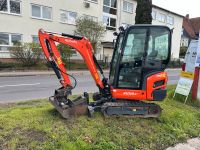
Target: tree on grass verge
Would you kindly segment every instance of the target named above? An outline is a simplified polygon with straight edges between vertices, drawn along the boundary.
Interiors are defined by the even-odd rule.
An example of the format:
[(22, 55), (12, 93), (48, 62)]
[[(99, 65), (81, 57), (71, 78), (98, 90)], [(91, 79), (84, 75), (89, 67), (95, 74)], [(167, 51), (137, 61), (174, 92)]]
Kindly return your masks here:
[(72, 52), (71, 47), (67, 46), (69, 45), (65, 45), (61, 43), (60, 44), (59, 43), (57, 47), (60, 52), (62, 59), (66, 66), (68, 64), (69, 65), (68, 68), (70, 68), (70, 57), (72, 56)]
[(13, 58), (23, 66), (27, 67), (31, 67), (36, 65), (39, 64), (42, 56), (42, 51), (39, 44), (35, 43), (28, 43), (20, 44), (22, 43), (17, 43), (11, 48), (10, 49), (11, 57)]
[(135, 24), (151, 24), (152, 22), (152, 14), (151, 16), (152, 10), (152, 0), (137, 0), (137, 6), (136, 11)]
[(85, 36), (85, 37), (89, 39), (93, 47), (95, 55), (97, 53), (98, 45), (98, 44), (103, 37), (106, 31), (105, 28), (105, 26), (101, 23), (94, 21), (93, 20), (86, 17), (81, 17), (76, 20), (76, 29), (74, 33), (77, 35)]
[(187, 50), (188, 47), (183, 46), (181, 47), (180, 48), (180, 52), (179, 57), (184, 58), (186, 54)]

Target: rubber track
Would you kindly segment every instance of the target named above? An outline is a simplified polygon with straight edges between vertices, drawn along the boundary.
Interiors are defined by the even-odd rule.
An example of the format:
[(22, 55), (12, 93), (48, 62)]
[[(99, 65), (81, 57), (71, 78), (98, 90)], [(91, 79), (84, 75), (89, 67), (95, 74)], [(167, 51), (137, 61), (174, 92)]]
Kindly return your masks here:
[[(158, 118), (161, 114), (162, 110), (160, 106), (156, 104), (152, 103), (147, 103), (140, 101), (124, 101), (122, 102), (110, 102), (104, 103), (102, 107), (101, 106), (101, 110), (105, 117), (112, 116), (121, 116), (125, 117), (140, 118)], [(148, 114), (142, 115), (122, 115), (118, 114), (112, 115), (107, 114), (107, 109), (110, 107), (117, 107), (126, 108), (126, 107), (130, 108), (131, 106), (131, 109), (144, 108), (144, 107), (148, 108), (149, 111), (150, 109), (151, 108), (155, 108), (159, 111), (156, 114), (148, 111)]]

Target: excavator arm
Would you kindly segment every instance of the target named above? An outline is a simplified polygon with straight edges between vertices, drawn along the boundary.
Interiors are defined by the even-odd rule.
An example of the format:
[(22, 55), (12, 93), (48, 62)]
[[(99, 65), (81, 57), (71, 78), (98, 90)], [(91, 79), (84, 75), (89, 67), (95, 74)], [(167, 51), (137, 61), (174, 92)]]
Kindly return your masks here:
[[(52, 67), (54, 70), (63, 87), (65, 87), (72, 86), (68, 75), (60, 54), (56, 45), (55, 42), (61, 43), (69, 46), (78, 51), (83, 58), (96, 84), (100, 89), (104, 89), (104, 84), (101, 79), (101, 78), (98, 73), (98, 71), (96, 67), (97, 63), (96, 59), (93, 53), (93, 49), (91, 44), (89, 40), (83, 37), (66, 34), (62, 33), (62, 34), (57, 33), (47, 32), (40, 28), (39, 33), (39, 39), (43, 50), (47, 60), (51, 63)], [(99, 71), (101, 72), (103, 76), (103, 74), (102, 70)]]
[[(40, 29), (38, 35), (39, 33), (39, 38), (41, 46), (47, 60), (51, 65), (54, 71), (62, 86), (61, 88), (55, 90), (54, 96), (50, 97), (49, 100), (60, 113), (64, 118), (70, 118), (71, 116), (75, 116), (85, 114), (92, 115), (95, 109), (99, 107), (103, 103), (107, 101), (110, 95), (110, 88), (107, 82), (107, 80), (104, 76), (103, 71), (99, 65), (93, 53), (93, 49), (91, 44), (89, 40), (84, 37), (77, 36), (61, 33), (54, 33), (45, 31), (42, 29)], [(95, 102), (89, 103), (89, 97), (87, 92), (77, 98), (73, 100), (70, 100), (69, 97), (72, 93), (72, 89), (76, 86), (73, 87), (71, 82), (69, 76), (74, 77), (68, 74), (64, 64), (61, 57), (60, 53), (56, 45), (57, 43), (61, 43), (69, 46), (78, 51), (83, 58), (96, 84), (99, 89), (99, 94), (101, 99)], [(101, 78), (98, 71), (98, 69), (102, 76)]]

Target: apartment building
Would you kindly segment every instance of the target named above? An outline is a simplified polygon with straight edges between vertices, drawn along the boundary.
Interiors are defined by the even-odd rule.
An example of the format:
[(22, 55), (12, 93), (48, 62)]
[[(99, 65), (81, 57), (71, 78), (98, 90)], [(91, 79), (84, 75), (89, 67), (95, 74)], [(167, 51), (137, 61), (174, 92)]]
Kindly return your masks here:
[[(97, 57), (100, 59), (108, 58), (110, 60), (113, 50), (112, 46), (113, 36), (113, 32), (117, 30), (119, 26), (124, 25), (131, 25), (135, 23), (135, 19), (137, 2), (134, 0), (66, 0), (23, 0), (0, 0), (0, 59), (6, 59), (10, 58), (9, 48), (17, 41), (24, 42), (38, 42), (38, 38), (37, 33), (40, 28), (51, 31), (68, 33), (73, 34), (76, 27), (75, 22), (77, 17), (84, 16), (99, 22), (103, 22), (106, 27), (107, 32), (105, 36), (101, 42), (102, 44)], [(153, 6), (152, 16), (153, 18), (153, 23), (151, 24), (166, 25), (173, 29), (174, 29), (173, 37), (172, 50), (172, 55), (175, 59), (179, 57), (179, 52), (181, 35), (183, 16), (157, 6)], [(79, 54), (75, 53), (73, 56), (74, 59), (80, 59)]]

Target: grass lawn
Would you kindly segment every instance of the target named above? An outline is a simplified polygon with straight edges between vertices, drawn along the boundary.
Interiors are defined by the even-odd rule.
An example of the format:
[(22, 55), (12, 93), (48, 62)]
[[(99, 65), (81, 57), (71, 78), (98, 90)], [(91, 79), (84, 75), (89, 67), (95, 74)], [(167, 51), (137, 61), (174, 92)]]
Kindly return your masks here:
[(94, 118), (91, 119), (85, 116), (64, 121), (47, 100), (39, 100), (26, 102), (22, 102), (14, 104), (0, 105), (0, 149), (6, 150), (7, 149), (47, 149), (47, 150), (51, 149), (74, 150), (78, 149), (85, 150), (90, 149), (99, 150), (126, 149), (130, 150), (135, 149), (147, 150), (145, 149), (159, 150), (164, 149), (176, 143), (181, 142), (189, 138), (198, 136), (200, 132), (200, 107), (193, 107), (194, 104), (190, 102), (185, 106), (178, 96), (175, 101), (171, 99), (173, 93), (174, 87), (169, 87), (169, 97), (164, 101), (159, 103), (163, 109), (163, 112), (160, 118), (152, 119), (114, 118), (104, 118), (100, 113), (96, 113)]

